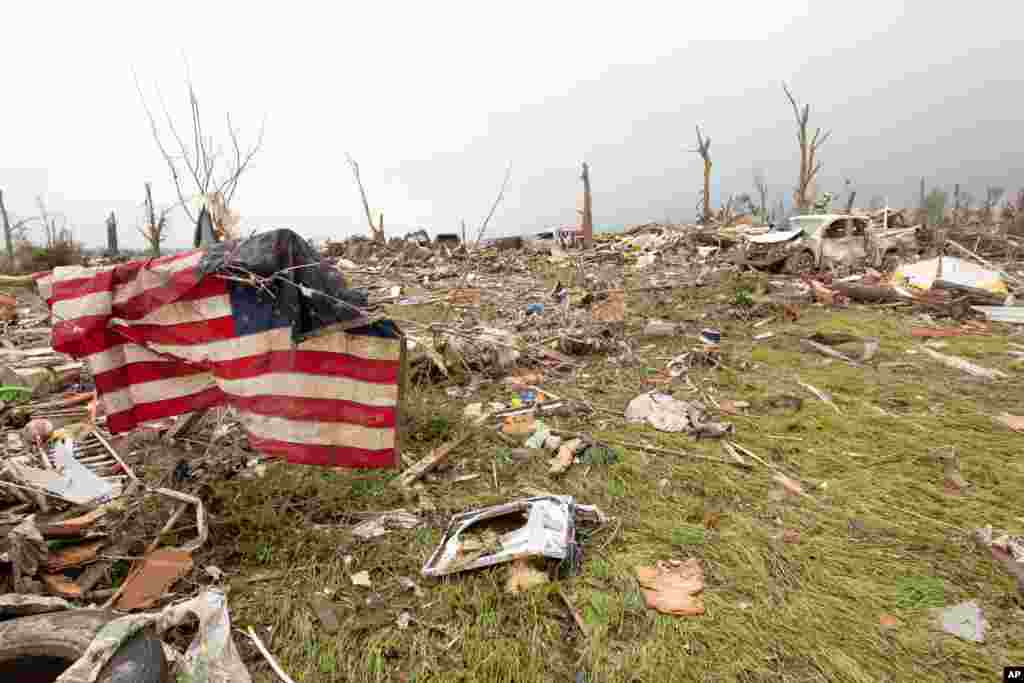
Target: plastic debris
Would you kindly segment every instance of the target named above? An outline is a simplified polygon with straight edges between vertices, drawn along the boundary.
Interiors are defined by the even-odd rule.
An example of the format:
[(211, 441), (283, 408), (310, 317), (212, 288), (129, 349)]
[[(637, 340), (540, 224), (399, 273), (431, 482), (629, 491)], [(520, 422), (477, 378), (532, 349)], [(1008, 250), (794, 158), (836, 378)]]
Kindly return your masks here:
[(498, 564), (522, 558), (540, 556), (574, 563), (579, 551), (576, 541), (576, 518), (604, 524), (606, 518), (597, 507), (578, 505), (571, 496), (546, 495), (512, 501), (508, 503), (462, 513), (453, 517), (439, 546), (423, 566), (422, 575), (436, 577)]
[(968, 601), (934, 612), (936, 620), (944, 632), (970, 642), (981, 643), (985, 642), (985, 634), (988, 624), (984, 617), (981, 609), (976, 601)]

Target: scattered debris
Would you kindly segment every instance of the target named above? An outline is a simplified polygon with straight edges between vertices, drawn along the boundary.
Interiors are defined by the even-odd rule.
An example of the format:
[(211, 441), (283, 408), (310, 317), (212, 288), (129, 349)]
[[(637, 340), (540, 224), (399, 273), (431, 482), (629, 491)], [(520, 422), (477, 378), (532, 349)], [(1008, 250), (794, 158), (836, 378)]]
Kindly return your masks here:
[(350, 579), (353, 585), (369, 588), (372, 588), (372, 582), (368, 570), (363, 570), (350, 576)]
[(879, 616), (879, 626), (884, 630), (891, 630), (899, 627), (901, 622), (896, 616), (884, 613)]
[(973, 376), (991, 380), (1006, 378), (1010, 376), (1001, 371), (983, 367), (961, 358), (940, 353), (926, 346), (917, 346), (917, 349), (933, 358), (954, 369), (960, 370)]
[(319, 621), (325, 633), (330, 634), (336, 633), (340, 627), (340, 620), (334, 603), (321, 596), (317, 595), (310, 598), (309, 603), (311, 608)]
[(974, 538), (979, 545), (987, 550), (994, 559), (998, 561), (1009, 574), (1016, 580), (1019, 592), (1024, 596), (1024, 537), (1005, 534), (996, 535), (990, 525), (975, 531)]
[(549, 469), (549, 474), (555, 475), (563, 473), (571, 466), (577, 452), (583, 448), (583, 442), (579, 439), (575, 439), (561, 444), (556, 456), (551, 459)]
[(399, 477), (394, 480), (401, 486), (408, 488), (415, 482), (447, 459), (450, 453), (468, 439), (472, 433), (467, 432), (432, 451), (429, 455), (425, 457), (411, 467)]
[(699, 616), (705, 613), (702, 594), (704, 587), (704, 571), (698, 559), (692, 558), (685, 561), (672, 560), (668, 561), (658, 561), (655, 566), (638, 566), (635, 571), (647, 606), (660, 612), (680, 616)]
[(509, 503), (462, 513), (453, 517), (439, 546), (427, 561), (422, 570), (423, 576), (436, 577), (507, 562), (517, 559), (541, 556), (574, 564), (579, 554), (576, 542), (576, 519), (602, 523), (607, 520), (597, 508), (575, 504), (573, 497), (549, 495), (517, 500)]
[(352, 528), (351, 532), (355, 536), (364, 540), (385, 535), (393, 528), (412, 529), (419, 525), (421, 521), (419, 517), (403, 509), (380, 513), (373, 517), (364, 521)]
[(152, 607), (168, 588), (191, 569), (193, 565), (191, 551), (168, 548), (163, 548), (150, 553), (127, 577), (115, 603), (118, 609), (128, 610)]
[(996, 418), (996, 420), (1005, 425), (1014, 431), (1020, 432), (1024, 431), (1024, 416), (1011, 415), (1007, 413), (1003, 413)]
[(796, 383), (814, 395), (821, 401), (827, 404), (835, 410), (837, 414), (841, 414), (840, 410), (833, 401), (831, 395), (803, 382), (798, 378), (795, 379)]
[(970, 642), (981, 643), (985, 642), (985, 632), (988, 626), (981, 609), (976, 601), (967, 601), (954, 606), (933, 611), (934, 617), (939, 627), (945, 632)]
[(514, 594), (520, 593), (548, 582), (548, 575), (532, 566), (529, 558), (518, 558), (508, 565), (509, 573), (506, 583), (506, 592)]
[(625, 411), (625, 418), (631, 422), (646, 422), (660, 431), (669, 432), (685, 432), (699, 436), (716, 438), (735, 432), (735, 427), (730, 424), (707, 421), (707, 412), (702, 403), (695, 401), (681, 401), (662, 393), (652, 391), (638, 396), (631, 401)]
[(201, 683), (251, 683), (251, 679), (233, 641), (231, 624), (225, 594), (219, 590), (210, 589), (189, 600), (171, 605), (158, 612), (136, 613), (114, 619), (98, 632), (86, 651), (76, 662), (57, 678), (56, 683), (92, 683), (109, 660), (123, 644), (143, 629), (152, 629), (159, 635), (195, 616), (199, 618), (198, 632), (185, 653), (181, 654), (165, 643), (164, 651), (172, 655), (174, 680)]

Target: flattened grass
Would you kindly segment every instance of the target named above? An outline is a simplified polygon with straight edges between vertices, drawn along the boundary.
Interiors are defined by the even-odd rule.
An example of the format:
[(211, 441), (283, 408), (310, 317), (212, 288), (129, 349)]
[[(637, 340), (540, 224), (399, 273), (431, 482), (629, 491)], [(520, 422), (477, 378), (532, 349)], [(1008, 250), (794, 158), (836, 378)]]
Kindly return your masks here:
[[(760, 463), (750, 470), (625, 447), (617, 464), (576, 465), (560, 478), (549, 478), (544, 453), (518, 459), (500, 440), (479, 432), (452, 454), (450, 466), (409, 500), (388, 484), (393, 472), (340, 472), (273, 466), (264, 480), (219, 485), (214, 528), (223, 567), (242, 576), (275, 568), (280, 578), (241, 586), (230, 595), (235, 622), (273, 627), (271, 650), (299, 681), (574, 681), (579, 673), (591, 681), (994, 681), (1003, 666), (1024, 661), (1022, 602), (1013, 582), (970, 542), (970, 530), (987, 523), (1019, 531), (1024, 525), (1019, 501), (1024, 479), (1020, 436), (992, 420), (999, 412), (1024, 413), (1024, 389), (1006, 351), (1006, 336), (945, 338), (943, 351), (1012, 373), (1011, 380), (982, 383), (912, 351), (923, 341), (910, 337), (912, 322), (904, 311), (857, 307), (844, 311), (805, 306), (796, 324), (778, 320), (757, 330), (727, 314), (739, 285), (756, 294), (764, 283), (729, 280), (706, 290), (682, 290), (669, 301), (631, 300), (631, 334), (649, 311), (686, 323), (686, 335), (712, 325), (722, 328), (726, 368), (692, 372), (693, 383), (717, 398), (750, 401), (749, 415), (722, 416), (737, 425), (736, 441), (803, 485), (810, 498), (785, 494)], [(617, 518), (585, 539), (582, 574), (515, 595), (505, 593), (505, 566), (429, 581), (418, 575), (452, 513), (519, 497), (532, 489), (566, 493)], [(621, 367), (599, 358), (569, 382), (544, 382), (551, 391), (617, 412), (649, 385), (645, 367), (658, 368), (694, 343), (684, 337), (639, 340), (640, 367)], [(706, 572), (705, 616), (673, 618), (646, 609), (634, 576), (636, 565), (692, 556), (700, 558)], [(553, 426), (621, 441), (723, 457), (720, 443), (661, 433), (602, 411), (586, 421), (555, 417)], [(460, 429), (461, 402), (449, 401), (442, 387), (424, 387), (410, 397), (411, 457), (419, 457)], [(868, 367), (854, 367), (801, 351), (797, 340), (816, 331), (878, 336), (881, 350)], [(368, 541), (354, 541), (346, 531), (358, 511), (416, 507), (426, 499), (437, 509), (423, 512), (425, 525)], [(965, 643), (932, 628), (928, 608), (978, 599), (991, 625), (985, 645)], [(326, 635), (306, 604), (311, 594), (327, 592), (343, 617), (340, 632)], [(969, 488), (959, 493), (946, 487), (940, 455), (954, 450)], [(803, 399), (798, 412), (768, 409), (780, 395)], [(558, 594), (560, 588), (581, 615), (588, 634), (582, 635)], [(798, 384), (796, 378), (832, 395), (838, 413)], [(369, 570), (372, 589), (351, 585), (352, 572)], [(253, 665), (257, 680), (274, 680), (262, 664)], [(881, 615), (898, 616), (896, 628), (880, 627)], [(405, 630), (396, 624), (402, 610), (415, 618)], [(402, 587), (404, 577), (415, 580), (423, 596)], [(774, 339), (754, 343), (753, 334), (774, 331)], [(454, 483), (455, 476), (476, 473), (476, 479)], [(719, 521), (706, 529), (709, 512)]]

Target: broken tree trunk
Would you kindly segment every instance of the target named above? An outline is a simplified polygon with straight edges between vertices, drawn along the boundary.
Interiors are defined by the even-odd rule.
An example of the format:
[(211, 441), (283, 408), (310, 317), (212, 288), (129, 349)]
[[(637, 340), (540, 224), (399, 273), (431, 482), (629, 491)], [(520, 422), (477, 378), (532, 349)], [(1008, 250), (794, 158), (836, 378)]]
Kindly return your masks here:
[(119, 252), (117, 234), (117, 223), (115, 213), (111, 211), (106, 221), (108, 246), (107, 251), (108, 256), (117, 256)]
[(583, 248), (591, 248), (593, 241), (593, 228), (592, 215), (591, 192), (589, 174), (589, 167), (587, 163), (583, 161), (581, 179), (583, 183), (583, 195), (582, 230)]
[(699, 154), (703, 161), (704, 168), (703, 185), (703, 222), (706, 224), (711, 223), (712, 213), (710, 202), (710, 177), (712, 165), (711, 159), (709, 151), (711, 139), (708, 137), (703, 136), (698, 124), (696, 128), (697, 140), (697, 148), (691, 151)]
[(838, 282), (833, 282), (829, 288), (846, 296), (855, 301), (866, 303), (886, 303), (907, 302), (911, 300), (892, 289)]
[(13, 266), (13, 260), (14, 256), (13, 247), (13, 242), (11, 232), (11, 227), (9, 222), (9, 218), (3, 199), (3, 191), (0, 189), (0, 218), (2, 216), (4, 233), (6, 252), (11, 265)]

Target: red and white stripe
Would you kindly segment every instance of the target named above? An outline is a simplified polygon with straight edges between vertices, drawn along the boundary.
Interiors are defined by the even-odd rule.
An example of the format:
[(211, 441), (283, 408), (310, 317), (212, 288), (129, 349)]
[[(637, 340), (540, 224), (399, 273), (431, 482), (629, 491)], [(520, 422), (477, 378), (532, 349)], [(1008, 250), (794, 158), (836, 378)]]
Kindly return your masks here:
[(50, 305), (54, 320), (53, 348), (85, 360), (94, 374), (101, 407), (113, 432), (129, 431), (140, 423), (225, 404), (235, 406), (254, 448), (301, 463), (361, 467), (390, 467), (397, 462), (396, 426), (399, 401), (398, 393), (402, 340), (334, 333), (293, 345), (290, 329), (282, 328), (237, 337), (227, 281), (215, 276), (200, 279), (197, 268), (203, 252), (194, 252), (103, 268), (63, 267), (37, 277), (38, 289)]

